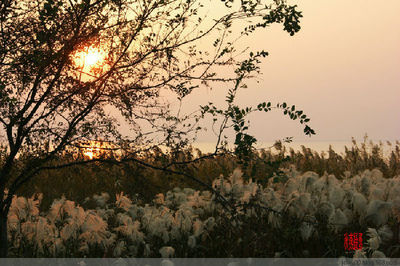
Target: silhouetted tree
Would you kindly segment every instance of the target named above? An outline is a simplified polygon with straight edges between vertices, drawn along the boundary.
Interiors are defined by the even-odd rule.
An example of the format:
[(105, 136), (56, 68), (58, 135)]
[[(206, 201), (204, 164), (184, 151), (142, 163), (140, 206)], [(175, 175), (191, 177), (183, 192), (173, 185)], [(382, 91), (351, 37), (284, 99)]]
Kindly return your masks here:
[[(160, 90), (172, 90), (180, 101), (193, 90), (203, 85), (211, 86), (212, 82), (234, 81), (237, 85), (252, 74), (255, 54), (244, 65), (234, 59), (238, 52), (234, 48), (235, 42), (229, 39), (233, 22), (242, 20), (244, 27), (241, 36), (250, 34), (258, 28), (264, 28), (273, 23), (283, 23), (284, 29), (292, 35), (300, 29), (299, 22), (300, 12), (282, 0), (277, 0), (266, 3), (253, 0), (236, 2), (223, 0), (227, 9), (221, 11), (221, 16), (207, 20), (202, 7), (202, 1), (186, 0), (5, 0), (0, 3), (0, 121), (2, 126), (1, 137), (7, 144), (7, 149), (1, 159), (0, 178), (0, 257), (7, 257), (7, 216), (13, 196), (20, 187), (43, 169), (70, 145), (74, 145), (84, 138), (112, 141), (130, 149), (152, 143), (174, 146), (187, 142), (186, 133), (198, 130), (197, 123), (202, 115), (179, 117), (168, 112), (168, 104), (161, 101)], [(244, 127), (237, 107), (231, 106), (228, 112), (223, 113), (239, 123), (235, 129), (240, 135), (236, 140), (251, 144), (255, 141), (243, 133)], [(77, 54), (91, 51), (101, 55), (104, 60), (91, 66), (76, 62)], [(129, 139), (120, 133), (117, 112), (132, 130)], [(230, 77), (219, 75), (219, 70), (233, 65), (243, 69)], [(201, 40), (214, 45), (202, 50), (200, 44)], [(247, 145), (239, 146), (239, 151), (246, 156)], [(258, 110), (269, 109), (269, 105), (260, 105)], [(192, 118), (193, 123), (181, 123)], [(143, 128), (143, 123), (148, 123), (148, 127)], [(255, 21), (245, 23), (249, 19)]]

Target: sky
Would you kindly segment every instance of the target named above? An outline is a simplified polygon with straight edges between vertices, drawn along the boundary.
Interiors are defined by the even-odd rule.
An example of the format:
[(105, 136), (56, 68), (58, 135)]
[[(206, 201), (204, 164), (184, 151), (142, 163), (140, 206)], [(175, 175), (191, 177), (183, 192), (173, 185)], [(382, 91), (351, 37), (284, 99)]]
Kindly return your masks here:
[[(269, 56), (261, 64), (262, 73), (259, 77), (259, 83), (252, 81), (247, 83), (249, 88), (241, 90), (238, 94), (237, 103), (241, 106), (255, 106), (260, 102), (269, 101), (273, 103), (282, 102), (293, 104), (311, 118), (310, 125), (317, 133), (312, 139), (303, 134), (303, 126), (297, 121), (293, 121), (277, 110), (270, 113), (258, 113), (250, 116), (250, 132), (260, 141), (271, 141), (292, 136), (295, 141), (350, 141), (352, 137), (361, 141), (366, 134), (373, 140), (400, 140), (400, 134), (400, 78), (400, 4), (399, 0), (374, 1), (370, 0), (303, 0), (290, 2), (297, 4), (303, 13), (300, 32), (293, 36), (283, 31), (283, 25), (276, 25), (264, 30), (259, 31), (249, 39), (244, 39), (238, 44), (242, 47), (250, 46), (254, 51), (263, 49), (269, 52)], [(212, 101), (222, 105), (227, 91), (223, 89), (199, 89), (187, 97), (184, 106), (197, 106)], [(199, 142), (215, 141), (215, 137), (210, 131), (201, 133), (198, 138)]]

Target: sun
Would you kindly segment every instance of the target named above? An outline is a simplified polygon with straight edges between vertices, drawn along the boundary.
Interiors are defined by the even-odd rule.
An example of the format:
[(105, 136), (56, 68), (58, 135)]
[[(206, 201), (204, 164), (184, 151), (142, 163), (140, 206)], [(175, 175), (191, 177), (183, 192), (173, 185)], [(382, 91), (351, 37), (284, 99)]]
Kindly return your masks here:
[(106, 51), (100, 47), (93, 46), (89, 46), (75, 52), (72, 56), (73, 64), (77, 68), (83, 73), (93, 76), (96, 72), (101, 71), (105, 64), (106, 59), (107, 55)]
[(100, 154), (101, 151), (100, 148), (96, 147), (92, 148), (90, 148), (86, 149), (83, 153), (83, 155), (91, 160), (94, 158), (98, 158)]
[(93, 142), (92, 145), (93, 146), (85, 147), (83, 151), (83, 155), (91, 160), (94, 158), (98, 158), (102, 152), (101, 153), (101, 148), (99, 147)]
[(113, 143), (109, 141), (99, 140), (86, 140), (78, 144), (78, 146), (84, 157), (90, 159), (90, 160), (98, 158), (105, 156), (105, 157), (113, 155), (114, 156), (119, 155), (118, 150), (119, 150)]
[(92, 160), (94, 156), (93, 151), (88, 149), (88, 150), (83, 153), (85, 157), (87, 157), (91, 160)]

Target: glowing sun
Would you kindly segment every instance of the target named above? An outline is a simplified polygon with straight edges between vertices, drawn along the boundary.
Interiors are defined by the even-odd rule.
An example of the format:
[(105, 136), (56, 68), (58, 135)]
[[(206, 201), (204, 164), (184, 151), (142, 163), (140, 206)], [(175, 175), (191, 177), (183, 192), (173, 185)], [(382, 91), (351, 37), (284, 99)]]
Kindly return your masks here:
[(84, 73), (93, 75), (94, 73), (95, 72), (101, 70), (105, 63), (106, 57), (107, 56), (106, 51), (98, 47), (90, 46), (76, 52), (72, 57), (74, 65), (78, 68)]
[(87, 149), (83, 154), (91, 160), (95, 157), (98, 157), (98, 154), (100, 150), (99, 148), (89, 148), (91, 149)]

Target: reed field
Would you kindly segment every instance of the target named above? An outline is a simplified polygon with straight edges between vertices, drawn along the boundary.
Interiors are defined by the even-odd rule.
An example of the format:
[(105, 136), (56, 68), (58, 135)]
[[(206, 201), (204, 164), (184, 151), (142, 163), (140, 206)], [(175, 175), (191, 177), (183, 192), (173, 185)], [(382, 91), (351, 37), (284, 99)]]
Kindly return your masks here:
[[(220, 156), (185, 165), (174, 165), (174, 170), (188, 173), (210, 186), (213, 191), (185, 177), (133, 164), (113, 165), (98, 162), (88, 165), (46, 171), (26, 184), (13, 199), (8, 219), (9, 257), (342, 257), (399, 257), (400, 185), (400, 143), (373, 143), (366, 140), (346, 148), (344, 153), (340, 154), (331, 149), (326, 153), (318, 153), (305, 147), (300, 151), (289, 150), (279, 145), (272, 149), (256, 151), (246, 167), (236, 161), (233, 155)], [(184, 161), (191, 160), (202, 155), (199, 150), (189, 149), (178, 153), (166, 155), (160, 152), (144, 154), (142, 159), (154, 165), (171, 162), (175, 160)], [(362, 249), (351, 251), (344, 250), (344, 233), (362, 233)], [(383, 145), (390, 145), (389, 157), (383, 154)], [(70, 155), (66, 154), (60, 160), (71, 160)]]

